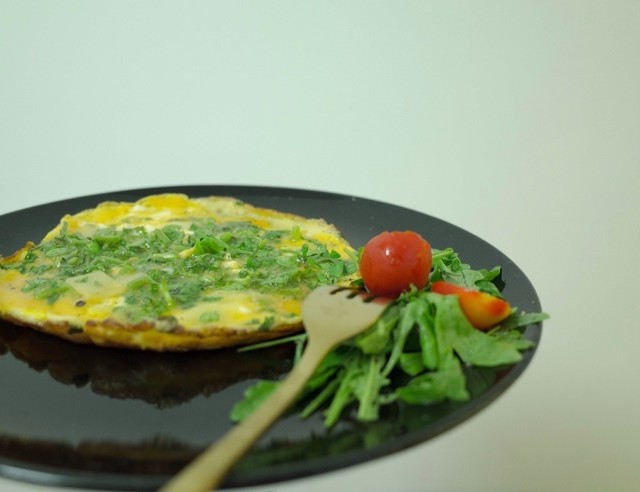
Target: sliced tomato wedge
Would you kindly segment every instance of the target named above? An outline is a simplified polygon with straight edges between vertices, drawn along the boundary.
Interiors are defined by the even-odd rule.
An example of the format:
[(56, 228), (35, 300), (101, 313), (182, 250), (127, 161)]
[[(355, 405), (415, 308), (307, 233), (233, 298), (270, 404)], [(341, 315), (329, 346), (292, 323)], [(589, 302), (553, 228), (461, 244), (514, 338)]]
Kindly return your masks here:
[(511, 312), (511, 305), (505, 300), (481, 291), (469, 289), (446, 281), (436, 281), (431, 284), (431, 291), (437, 293), (445, 295), (458, 295), (461, 308), (467, 318), (474, 327), (481, 330), (486, 330), (496, 325), (508, 317)]

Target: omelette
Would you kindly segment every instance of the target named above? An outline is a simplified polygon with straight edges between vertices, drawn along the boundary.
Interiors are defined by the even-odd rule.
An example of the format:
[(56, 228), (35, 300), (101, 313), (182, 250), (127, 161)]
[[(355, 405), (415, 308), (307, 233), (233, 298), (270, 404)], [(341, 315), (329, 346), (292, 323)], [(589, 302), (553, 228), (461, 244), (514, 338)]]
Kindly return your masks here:
[(64, 216), (39, 244), (30, 242), (11, 256), (0, 258), (0, 318), (75, 342), (154, 351), (179, 351), (228, 347), (276, 338), (302, 330), (301, 302), (310, 290), (321, 284), (348, 286), (358, 278), (357, 253), (334, 226), (321, 219), (312, 219), (251, 205), (232, 197), (215, 196), (195, 198), (173, 193), (146, 196), (135, 202), (103, 202), (94, 208)]

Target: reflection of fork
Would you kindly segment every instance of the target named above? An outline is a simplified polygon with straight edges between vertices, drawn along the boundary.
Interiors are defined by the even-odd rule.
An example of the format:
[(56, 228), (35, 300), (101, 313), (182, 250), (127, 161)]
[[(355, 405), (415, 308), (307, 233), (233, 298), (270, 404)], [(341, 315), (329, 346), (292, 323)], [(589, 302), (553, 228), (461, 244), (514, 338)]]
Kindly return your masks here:
[(163, 492), (187, 491), (192, 492), (211, 490), (219, 485), (235, 463), (244, 455), (270, 426), (294, 401), (325, 356), (337, 345), (362, 332), (371, 326), (387, 307), (389, 300), (370, 296), (349, 289), (326, 286), (322, 286), (311, 292), (302, 304), (302, 315), (308, 339), (303, 356), (272, 396), (257, 410), (244, 421), (233, 428), (216, 443), (206, 450), (188, 466), (162, 488)]

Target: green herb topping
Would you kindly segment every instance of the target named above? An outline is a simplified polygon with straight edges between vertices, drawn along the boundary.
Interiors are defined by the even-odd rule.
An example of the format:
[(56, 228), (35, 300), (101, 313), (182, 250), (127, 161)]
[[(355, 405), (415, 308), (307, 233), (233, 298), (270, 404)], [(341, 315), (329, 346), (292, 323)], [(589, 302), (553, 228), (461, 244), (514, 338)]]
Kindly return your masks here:
[[(345, 258), (313, 238), (303, 238), (300, 229), (295, 227), (290, 230), (264, 230), (248, 222), (216, 222), (211, 219), (193, 219), (187, 229), (182, 224), (171, 224), (161, 228), (149, 230), (144, 227), (99, 227), (92, 234), (70, 233), (63, 226), (59, 235), (30, 249), (21, 261), (4, 264), (0, 268), (13, 269), (35, 276), (23, 287), (36, 297), (54, 303), (62, 296), (73, 291), (73, 282), (83, 281), (81, 276), (102, 271), (111, 278), (127, 280), (123, 304), (117, 310), (131, 321), (160, 317), (174, 307), (188, 308), (203, 300), (210, 300), (209, 292), (220, 290), (251, 290), (263, 293), (277, 293), (301, 298), (309, 290), (320, 284), (331, 284), (357, 271), (356, 257)], [(217, 315), (214, 310), (203, 314), (204, 319), (214, 321)], [(262, 321), (260, 329), (269, 329), (271, 319)]]

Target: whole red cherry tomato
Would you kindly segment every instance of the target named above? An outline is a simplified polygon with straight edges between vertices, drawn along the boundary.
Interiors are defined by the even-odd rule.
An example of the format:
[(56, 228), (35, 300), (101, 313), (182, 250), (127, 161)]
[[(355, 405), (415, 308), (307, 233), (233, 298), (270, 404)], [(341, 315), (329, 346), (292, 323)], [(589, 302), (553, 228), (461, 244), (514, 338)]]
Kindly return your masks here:
[(376, 295), (388, 297), (397, 297), (404, 291), (408, 291), (412, 285), (419, 289), (423, 288), (428, 282), (432, 263), (431, 245), (417, 233), (410, 231), (395, 231), (393, 232), (384, 232), (374, 237), (364, 246), (360, 260), (360, 271), (362, 279), (368, 291)]

